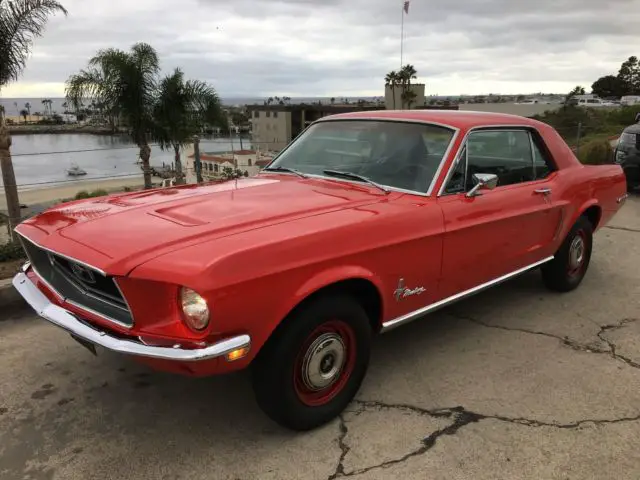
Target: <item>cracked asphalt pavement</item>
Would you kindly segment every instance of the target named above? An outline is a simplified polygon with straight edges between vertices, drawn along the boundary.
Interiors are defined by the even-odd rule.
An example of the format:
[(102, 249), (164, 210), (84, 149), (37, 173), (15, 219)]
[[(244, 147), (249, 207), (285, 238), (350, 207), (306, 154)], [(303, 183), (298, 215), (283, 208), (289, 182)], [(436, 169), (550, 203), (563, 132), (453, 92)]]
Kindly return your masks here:
[(640, 197), (630, 198), (613, 222), (597, 234), (590, 269), (580, 288), (566, 295), (547, 292), (535, 271), (376, 339), (370, 369), (357, 398), (337, 420), (317, 430), (301, 434), (286, 431), (271, 423), (256, 407), (246, 373), (197, 380), (151, 371), (124, 357), (101, 351), (97, 359), (59, 330), (27, 312), (17, 312), (0, 323), (0, 479), (46, 479), (334, 479), (344, 477), (359, 479), (640, 479), (640, 270)]

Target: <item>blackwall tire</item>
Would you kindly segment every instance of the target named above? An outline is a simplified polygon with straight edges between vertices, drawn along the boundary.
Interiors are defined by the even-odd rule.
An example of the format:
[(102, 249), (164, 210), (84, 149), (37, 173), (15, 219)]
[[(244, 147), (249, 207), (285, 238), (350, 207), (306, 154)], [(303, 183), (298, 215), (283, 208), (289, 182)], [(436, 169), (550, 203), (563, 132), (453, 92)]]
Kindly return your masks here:
[(252, 367), (252, 383), (258, 405), (273, 420), (282, 426), (297, 431), (309, 430), (320, 426), (336, 418), (353, 399), (360, 387), (367, 370), (369, 362), (372, 331), (368, 317), (359, 303), (347, 295), (334, 294), (314, 299), (289, 316), (263, 348)]
[(559, 292), (569, 292), (578, 287), (582, 281), (589, 267), (593, 243), (593, 229), (589, 219), (582, 215), (573, 226), (551, 262), (544, 264), (541, 268), (543, 281), (548, 289)]

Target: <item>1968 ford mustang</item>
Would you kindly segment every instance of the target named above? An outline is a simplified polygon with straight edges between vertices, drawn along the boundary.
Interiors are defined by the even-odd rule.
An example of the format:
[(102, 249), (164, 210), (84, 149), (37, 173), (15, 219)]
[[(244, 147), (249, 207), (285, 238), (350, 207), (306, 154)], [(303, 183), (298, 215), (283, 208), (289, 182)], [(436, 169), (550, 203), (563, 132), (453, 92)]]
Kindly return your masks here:
[(13, 283), (40, 316), (69, 332), (73, 338), (94, 352), (97, 346), (128, 355), (157, 369), (188, 375), (220, 374), (250, 367), (257, 403), (275, 421), (296, 431), (314, 428), (336, 417), (356, 394), (367, 371), (372, 336), (402, 325), (446, 305), (537, 267), (545, 284), (552, 290), (566, 292), (578, 287), (586, 273), (592, 252), (592, 234), (610, 220), (626, 199), (625, 175), (619, 165), (583, 166), (553, 128), (537, 121), (509, 115), (444, 111), (383, 111), (334, 115), (315, 122), (278, 155), (270, 165), (254, 178), (114, 195), (62, 204), (21, 223), (16, 229), (30, 259)]

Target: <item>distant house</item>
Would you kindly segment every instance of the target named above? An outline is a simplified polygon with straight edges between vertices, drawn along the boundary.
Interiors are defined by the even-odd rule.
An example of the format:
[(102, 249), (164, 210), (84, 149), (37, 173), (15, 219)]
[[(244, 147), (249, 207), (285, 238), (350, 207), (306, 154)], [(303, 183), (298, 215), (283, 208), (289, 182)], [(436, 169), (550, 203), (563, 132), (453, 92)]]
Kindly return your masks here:
[[(248, 176), (254, 176), (266, 165), (271, 162), (273, 156), (269, 154), (253, 150), (239, 150), (231, 152), (204, 152), (200, 154), (200, 158), (202, 166), (202, 174), (204, 179), (218, 179), (222, 177), (225, 169), (239, 170)], [(187, 163), (186, 168), (188, 172), (194, 170), (194, 153), (187, 154)]]

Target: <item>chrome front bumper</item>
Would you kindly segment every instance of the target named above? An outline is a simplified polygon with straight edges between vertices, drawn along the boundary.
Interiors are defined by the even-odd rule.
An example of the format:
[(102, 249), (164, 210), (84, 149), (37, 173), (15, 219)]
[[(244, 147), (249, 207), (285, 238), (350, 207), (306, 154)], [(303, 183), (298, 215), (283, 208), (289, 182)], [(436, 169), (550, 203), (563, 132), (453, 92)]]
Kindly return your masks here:
[(61, 307), (52, 303), (31, 281), (24, 273), (18, 273), (13, 280), (13, 285), (35, 311), (42, 317), (55, 325), (84, 340), (91, 343), (119, 353), (159, 359), (190, 362), (207, 360), (223, 356), (235, 350), (250, 347), (250, 336), (241, 334), (199, 349), (184, 349), (177, 345), (173, 348), (153, 346), (113, 337), (104, 332), (91, 327), (78, 320), (73, 314)]

